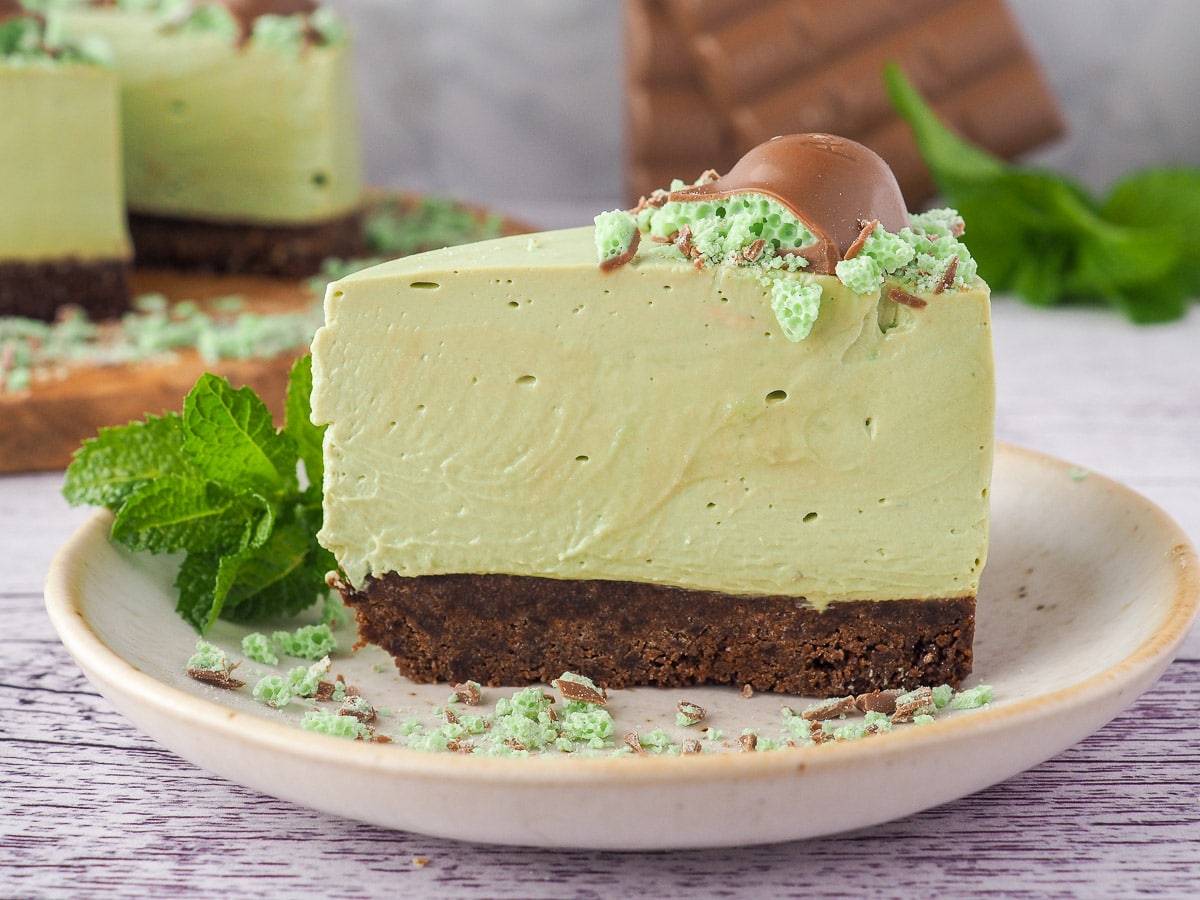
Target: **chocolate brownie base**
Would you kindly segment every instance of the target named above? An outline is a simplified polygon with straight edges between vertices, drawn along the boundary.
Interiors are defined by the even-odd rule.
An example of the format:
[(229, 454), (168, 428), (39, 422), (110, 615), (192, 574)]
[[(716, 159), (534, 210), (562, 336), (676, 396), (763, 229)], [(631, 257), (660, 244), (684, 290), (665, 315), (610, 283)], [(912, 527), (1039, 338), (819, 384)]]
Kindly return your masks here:
[(402, 675), (418, 682), (478, 680), (495, 686), (547, 682), (570, 670), (608, 686), (724, 684), (823, 697), (947, 683), (956, 687), (971, 670), (975, 601), (973, 595), (950, 599), (837, 602), (820, 611), (795, 597), (731, 595), (630, 582), (576, 581), (504, 575), (445, 575), (405, 577), (391, 573), (378, 579), (368, 578), (361, 591), (341, 584), (343, 599), (355, 611), (361, 639), (389, 651)]
[(127, 261), (120, 259), (84, 260), (73, 258), (31, 262), (15, 261), (0, 261), (0, 316), (18, 316), (46, 321), (53, 321), (60, 308), (73, 305), (84, 310), (94, 320), (118, 317), (129, 308), (130, 286), (130, 267)]
[(331, 257), (345, 259), (365, 256), (366, 251), (360, 210), (349, 215), (309, 225), (287, 227), (221, 223), (131, 213), (129, 226), (139, 267), (159, 267), (233, 274), (249, 274), (291, 278), (302, 278), (318, 273), (324, 259)]

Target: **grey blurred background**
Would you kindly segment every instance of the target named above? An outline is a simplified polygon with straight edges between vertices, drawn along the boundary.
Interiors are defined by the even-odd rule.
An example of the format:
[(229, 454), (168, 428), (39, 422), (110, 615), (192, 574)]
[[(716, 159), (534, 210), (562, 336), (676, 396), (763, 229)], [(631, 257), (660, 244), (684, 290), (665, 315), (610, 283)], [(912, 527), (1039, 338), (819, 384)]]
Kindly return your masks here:
[[(590, 211), (624, 204), (624, 143), (622, 3), (617, 0), (356, 0), (331, 0), (349, 22), (359, 47), (358, 76), (367, 171), (371, 183), (395, 189), (439, 193), (482, 204), (546, 228), (585, 223)], [(1066, 135), (1026, 159), (1068, 172), (1098, 190), (1129, 169), (1157, 163), (1200, 164), (1200, 52), (1200, 0), (1010, 0), (1010, 5), (1068, 120)]]

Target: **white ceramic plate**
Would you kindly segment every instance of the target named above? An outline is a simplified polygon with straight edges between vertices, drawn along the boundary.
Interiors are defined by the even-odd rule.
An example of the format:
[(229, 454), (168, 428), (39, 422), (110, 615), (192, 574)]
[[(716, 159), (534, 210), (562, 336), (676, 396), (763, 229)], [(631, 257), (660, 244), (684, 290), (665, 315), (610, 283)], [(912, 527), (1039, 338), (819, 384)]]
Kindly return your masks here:
[[(277, 711), (251, 700), (249, 687), (231, 693), (195, 682), (182, 672), (197, 637), (174, 613), (172, 560), (127, 553), (108, 542), (109, 516), (101, 511), (86, 523), (61, 550), (47, 575), (46, 603), (56, 630), (89, 679), (122, 712), (147, 733), (188, 760), (241, 784), (316, 809), (394, 828), (469, 840), (550, 847), (655, 849), (745, 844), (806, 838), (879, 823), (953, 800), (1014, 775), (1081, 740), (1129, 705), (1161, 675), (1195, 617), (1200, 593), (1196, 554), (1176, 525), (1150, 502), (1116, 483), (1025, 450), (1003, 447), (998, 450), (993, 490), (993, 543), (978, 608), (975, 673), (968, 684), (992, 684), (995, 698), (988, 708), (941, 716), (934, 723), (855, 741), (753, 753), (719, 752), (688, 756), (487, 758), (465, 754), (417, 752), (401, 745), (358, 742), (310, 733), (295, 727), (303, 706)], [(779, 695), (741, 696), (735, 689), (614, 691), (609, 703), (619, 734), (662, 726), (682, 740), (692, 733), (674, 725), (675, 702), (685, 698), (708, 708), (708, 724), (735, 738), (745, 726), (778, 734), (781, 706), (805, 704)], [(430, 720), (430, 707), (447, 702), (446, 686), (416, 686), (398, 676), (380, 650), (336, 653), (333, 668), (391, 714), (379, 727), (385, 734), (410, 715)], [(210, 639), (237, 654), (243, 630), (220, 622)], [(248, 661), (237, 671), (251, 684), (266, 669)], [(485, 689), (485, 701), (511, 693)]]

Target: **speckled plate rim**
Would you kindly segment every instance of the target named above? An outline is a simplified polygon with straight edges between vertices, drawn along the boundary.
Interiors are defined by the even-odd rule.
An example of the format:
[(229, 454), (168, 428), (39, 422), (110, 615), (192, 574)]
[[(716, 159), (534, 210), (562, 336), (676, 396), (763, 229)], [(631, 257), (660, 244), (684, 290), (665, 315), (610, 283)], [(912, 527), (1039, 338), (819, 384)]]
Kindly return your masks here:
[[(808, 838), (876, 824), (956, 799), (1016, 774), (1081, 740), (1126, 708), (1160, 676), (1187, 633), (1200, 607), (1200, 569), (1194, 547), (1167, 514), (1132, 490), (1097, 474), (1072, 489), (1105, 493), (1098, 502), (1153, 535), (1162, 560), (1146, 560), (1164, 580), (1166, 595), (1154, 595), (1162, 617), (1139, 647), (1088, 678), (1008, 703), (867, 740), (762, 753), (707, 754), (689, 757), (508, 759), (422, 753), (401, 747), (339, 740), (238, 711), (164, 684), (109, 648), (86, 620), (81, 583), (97, 542), (107, 542), (111, 516), (99, 510), (62, 547), (48, 570), (45, 589), (47, 611), (62, 642), (98, 690), (146, 733), (188, 760), (240, 784), (315, 809), (388, 827), (482, 842), (601, 849), (662, 849), (759, 843)], [(1072, 465), (1020, 447), (997, 447), (997, 490), (1015, 489), (1040, 474), (1071, 485)], [(787, 812), (837, 803), (818, 818)], [(1060, 499), (1052, 490), (1039, 500), (1049, 507)], [(675, 827), (663, 828), (662, 811), (669, 810)], [(847, 798), (877, 798), (877, 802), (847, 802)]]

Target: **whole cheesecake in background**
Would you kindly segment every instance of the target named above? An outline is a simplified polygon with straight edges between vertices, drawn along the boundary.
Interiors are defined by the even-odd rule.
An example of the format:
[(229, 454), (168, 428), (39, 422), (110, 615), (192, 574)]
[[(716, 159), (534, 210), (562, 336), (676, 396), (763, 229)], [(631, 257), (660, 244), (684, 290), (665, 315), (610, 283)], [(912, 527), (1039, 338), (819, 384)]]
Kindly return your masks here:
[(72, 302), (96, 318), (115, 316), (128, 307), (131, 248), (125, 222), (118, 116), (118, 82), (97, 46), (70, 41), (47, 27), (45, 18), (27, 11), (14, 0), (0, 0), (0, 163), (0, 208), (0, 316), (20, 316), (51, 320), (61, 306)]
[(221, 0), (217, 2), (170, 2), (155, 0), (29, 0), (56, 12), (69, 33), (103, 39), (110, 46), (120, 84), (126, 196), (138, 264), (293, 277), (313, 274), (325, 258), (361, 255), (362, 164), (352, 77), (350, 40), (333, 11), (310, 0)]
[(601, 214), (595, 226), (485, 242), (388, 262), (329, 285), (324, 324), (314, 339), (313, 419), (326, 426), (323, 542), (342, 568), (334, 582), (356, 614), (361, 637), (390, 651), (401, 673), (417, 681), (474, 679), (494, 684), (548, 681), (568, 669), (610, 686), (718, 683), (824, 696), (959, 682), (971, 671), (976, 593), (986, 558), (994, 409), (989, 293), (960, 237), (964, 223), (950, 209), (909, 216), (887, 165), (861, 144), (822, 134), (779, 137), (753, 150), (728, 173), (654, 192), (633, 210)]

